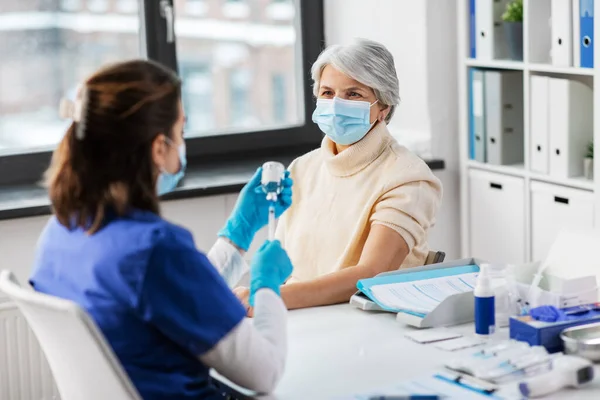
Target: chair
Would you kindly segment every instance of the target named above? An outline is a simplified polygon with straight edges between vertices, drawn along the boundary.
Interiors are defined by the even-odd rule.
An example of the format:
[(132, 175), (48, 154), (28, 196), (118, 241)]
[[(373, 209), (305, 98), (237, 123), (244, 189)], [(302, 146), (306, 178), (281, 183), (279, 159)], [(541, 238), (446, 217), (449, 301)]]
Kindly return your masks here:
[(444, 261), (445, 257), (445, 252), (439, 251), (430, 251), (425, 261), (424, 265), (428, 265), (440, 263)]
[(55, 379), (62, 400), (141, 400), (141, 398), (101, 333), (86, 312), (73, 302), (35, 292), (21, 287), (14, 275), (8, 269), (0, 272), (0, 289), (8, 295), (16, 304), (25, 317), (36, 336), (45, 354)]

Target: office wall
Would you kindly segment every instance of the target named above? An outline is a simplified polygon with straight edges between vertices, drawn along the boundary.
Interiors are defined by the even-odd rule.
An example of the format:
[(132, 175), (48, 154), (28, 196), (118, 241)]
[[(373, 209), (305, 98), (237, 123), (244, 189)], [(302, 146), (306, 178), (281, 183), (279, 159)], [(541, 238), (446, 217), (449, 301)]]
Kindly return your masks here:
[(401, 104), (389, 127), (393, 135), (401, 142), (425, 157), (432, 156), (446, 160), (446, 170), (437, 173), (444, 186), (444, 200), (437, 224), (430, 236), (431, 247), (446, 251), (448, 258), (458, 258), (460, 249), (459, 220), (459, 198), (457, 96), (456, 2), (445, 0), (416, 1), (412, 0), (325, 0), (325, 34), (327, 44), (347, 43), (357, 36), (379, 41), (386, 45), (394, 56), (400, 83)]

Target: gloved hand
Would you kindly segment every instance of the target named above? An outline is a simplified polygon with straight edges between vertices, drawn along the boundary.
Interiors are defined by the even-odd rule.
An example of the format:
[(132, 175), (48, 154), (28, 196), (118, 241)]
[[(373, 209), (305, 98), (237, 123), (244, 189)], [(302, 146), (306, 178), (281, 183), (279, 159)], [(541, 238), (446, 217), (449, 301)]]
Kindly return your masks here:
[[(257, 231), (268, 223), (268, 209), (271, 202), (266, 199), (266, 195), (263, 191), (261, 185), (262, 168), (259, 168), (250, 181), (244, 187), (241, 192), (233, 211), (224, 227), (219, 231), (218, 236), (226, 237), (230, 240), (238, 247), (247, 251)], [(285, 171), (285, 175), (282, 181), (282, 190), (277, 199), (275, 206), (275, 215), (278, 219), (291, 205), (292, 201), (292, 188), (293, 182), (289, 175), (289, 171)]]
[(280, 287), (288, 278), (291, 275), (293, 268), (292, 264), (285, 250), (281, 247), (281, 243), (277, 240), (272, 241), (266, 241), (255, 254), (251, 262), (250, 271), (251, 276), (250, 285), (250, 296), (249, 303), (254, 308), (254, 296), (259, 289), (267, 288), (272, 290), (278, 295), (280, 295)]

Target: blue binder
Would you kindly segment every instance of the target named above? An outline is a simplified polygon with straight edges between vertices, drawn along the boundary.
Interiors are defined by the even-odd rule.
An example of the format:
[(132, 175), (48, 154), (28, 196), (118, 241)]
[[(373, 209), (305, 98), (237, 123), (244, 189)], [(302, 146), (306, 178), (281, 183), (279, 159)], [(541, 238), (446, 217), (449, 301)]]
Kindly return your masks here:
[(406, 310), (390, 309), (379, 303), (373, 294), (371, 288), (377, 285), (392, 283), (407, 282), (478, 272), (481, 261), (471, 258), (423, 266), (382, 273), (373, 278), (360, 280), (356, 283), (358, 291), (350, 300), (350, 305), (366, 311), (385, 311), (397, 313), (396, 318), (398, 322), (420, 328), (454, 325), (473, 321), (474, 315), (473, 291), (454, 294), (448, 297), (427, 314)]
[(469, 0), (469, 29), (470, 51), (470, 57), (474, 59), (476, 56), (476, 31), (475, 4), (476, 0)]
[(594, 0), (580, 0), (580, 47), (581, 67), (586, 68), (594, 68), (594, 45), (593, 41), (594, 35)]

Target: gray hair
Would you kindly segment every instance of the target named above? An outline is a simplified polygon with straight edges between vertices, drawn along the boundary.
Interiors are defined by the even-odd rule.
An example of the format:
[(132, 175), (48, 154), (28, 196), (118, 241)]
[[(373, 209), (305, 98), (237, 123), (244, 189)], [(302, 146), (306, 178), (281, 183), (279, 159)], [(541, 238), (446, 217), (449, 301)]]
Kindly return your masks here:
[(392, 54), (381, 43), (365, 39), (356, 39), (353, 43), (346, 45), (333, 45), (326, 48), (320, 55), (312, 67), (311, 72), (314, 83), (313, 89), (314, 95), (318, 96), (321, 75), (324, 68), (329, 65), (355, 80), (373, 89), (380, 104), (392, 107), (385, 120), (389, 123), (400, 101), (399, 92), (399, 83)]

